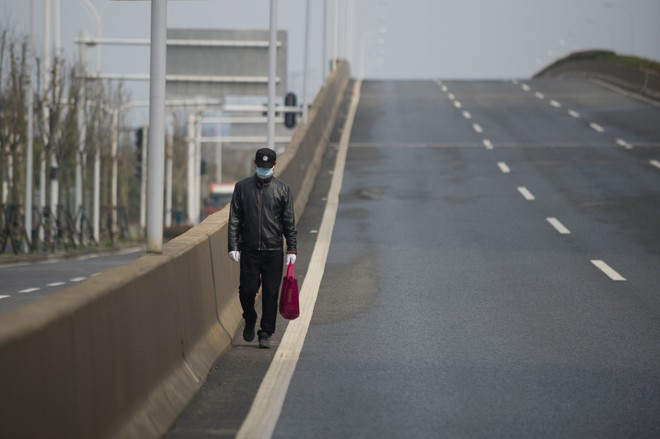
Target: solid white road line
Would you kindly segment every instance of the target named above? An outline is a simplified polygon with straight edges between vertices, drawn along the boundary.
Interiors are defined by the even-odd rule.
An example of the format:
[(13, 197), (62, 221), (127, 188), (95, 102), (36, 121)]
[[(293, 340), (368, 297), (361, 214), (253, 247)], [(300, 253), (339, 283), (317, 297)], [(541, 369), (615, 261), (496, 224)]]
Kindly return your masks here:
[(608, 265), (608, 264), (601, 260), (591, 260), (592, 264), (593, 264), (614, 281), (625, 281), (626, 279)]
[(65, 282), (55, 282), (53, 283), (47, 284), (47, 286), (52, 287), (60, 286), (65, 285)]
[(568, 114), (577, 119), (581, 117), (579, 112), (573, 110), (569, 110), (568, 113)]
[(558, 219), (553, 217), (550, 217), (546, 220), (561, 234), (567, 235), (571, 233)]
[(535, 95), (538, 99), (543, 100), (545, 97), (545, 95), (539, 92), (536, 92)]
[(29, 289), (20, 290), (19, 293), (29, 293), (34, 292), (40, 290), (40, 288), (27, 288)]
[(511, 172), (510, 168), (508, 166), (505, 162), (498, 162), (498, 167), (500, 168), (501, 172), (507, 174)]
[(361, 81), (357, 80), (354, 86), (353, 98), (341, 137), (339, 149), (336, 160), (334, 173), (330, 189), (328, 202), (323, 215), (319, 236), (311, 257), (309, 268), (300, 292), (300, 304), (301, 314), (299, 318), (289, 322), (279, 347), (257, 393), (250, 410), (236, 437), (240, 439), (271, 438), (278, 421), (290, 382), (296, 367), (309, 326), (323, 275), (339, 203), (339, 197), (350, 136), (360, 94)]
[(518, 190), (521, 194), (527, 201), (531, 201), (535, 200), (535, 196), (525, 187), (518, 187)]
[(623, 147), (626, 149), (632, 149), (633, 147), (631, 144), (622, 139), (617, 139), (616, 142), (618, 145)]
[(457, 108), (462, 108), (462, 105), (460, 101), (454, 101), (454, 106)]
[(529, 91), (530, 89), (530, 87), (526, 84), (523, 83), (521, 86), (521, 88), (525, 91)]
[(557, 108), (561, 108), (561, 103), (559, 103), (559, 102), (555, 100), (551, 100), (550, 103), (553, 107)]
[(478, 124), (474, 123), (476, 124), (473, 124), (473, 129), (478, 133), (482, 133), (483, 131), (482, 127)]
[(484, 141), (483, 139), (483, 143), (486, 148), (487, 149), (491, 150), (494, 149), (494, 145), (492, 143), (489, 139), (485, 139)]
[(659, 169), (660, 169), (660, 161), (656, 160), (651, 160), (649, 163), (653, 166)]
[(469, 119), (471, 119), (471, 114), (467, 111), (463, 111), (463, 114), (464, 118)]
[(602, 133), (604, 132), (604, 128), (599, 125), (595, 123), (590, 123), (590, 127), (596, 131)]

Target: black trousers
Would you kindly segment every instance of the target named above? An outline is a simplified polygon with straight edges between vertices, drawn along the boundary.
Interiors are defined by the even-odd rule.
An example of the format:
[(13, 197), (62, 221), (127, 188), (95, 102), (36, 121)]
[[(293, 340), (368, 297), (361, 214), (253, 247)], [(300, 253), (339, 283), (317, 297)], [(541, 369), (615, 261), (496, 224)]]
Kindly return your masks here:
[(255, 298), (260, 286), (262, 286), (262, 316), (260, 324), (262, 332), (272, 335), (275, 330), (278, 308), (279, 287), (282, 279), (284, 258), (282, 251), (241, 251), (240, 262), (240, 277), (239, 296), (246, 324), (252, 325), (256, 323), (257, 315), (255, 309)]

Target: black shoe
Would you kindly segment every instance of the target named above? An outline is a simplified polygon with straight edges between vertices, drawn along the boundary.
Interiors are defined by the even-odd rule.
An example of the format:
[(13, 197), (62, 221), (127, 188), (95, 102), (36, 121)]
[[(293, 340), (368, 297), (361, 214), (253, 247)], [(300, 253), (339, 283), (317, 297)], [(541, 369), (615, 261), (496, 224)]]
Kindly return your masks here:
[(270, 340), (271, 336), (268, 334), (264, 332), (260, 332), (258, 337), (259, 341), (259, 347), (263, 349), (270, 349), (271, 347)]
[(245, 341), (250, 342), (254, 340), (255, 336), (255, 323), (251, 323), (246, 322), (245, 327), (243, 333), (243, 337)]

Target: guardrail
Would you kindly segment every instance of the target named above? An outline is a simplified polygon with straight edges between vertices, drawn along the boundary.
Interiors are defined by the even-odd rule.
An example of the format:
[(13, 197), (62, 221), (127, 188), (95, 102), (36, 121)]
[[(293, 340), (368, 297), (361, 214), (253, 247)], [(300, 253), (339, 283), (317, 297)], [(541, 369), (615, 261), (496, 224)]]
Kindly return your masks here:
[[(240, 268), (227, 259), (227, 229), (228, 211), (226, 207), (186, 233), (164, 245), (162, 254), (146, 255), (129, 265), (110, 270), (74, 287), (25, 306), (0, 318), (0, 437), (28, 438), (145, 438), (162, 436), (201, 386), (213, 362), (231, 346), (231, 341), (242, 320), (237, 291)], [(340, 62), (313, 103), (307, 123), (299, 126), (286, 150), (278, 159), (279, 176), (290, 185), (295, 195), (295, 209), (298, 217), (304, 209), (350, 75), (348, 63)]]

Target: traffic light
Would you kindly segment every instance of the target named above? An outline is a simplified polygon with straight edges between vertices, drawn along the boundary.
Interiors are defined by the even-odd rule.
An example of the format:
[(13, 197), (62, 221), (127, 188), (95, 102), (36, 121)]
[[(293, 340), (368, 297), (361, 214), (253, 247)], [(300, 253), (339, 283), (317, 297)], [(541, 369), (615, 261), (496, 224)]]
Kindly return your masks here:
[(136, 129), (135, 134), (136, 159), (135, 170), (135, 175), (139, 182), (142, 178), (142, 161), (143, 141), (144, 131), (143, 127), (141, 127)]
[[(294, 128), (296, 124), (297, 111), (286, 111), (284, 117), (284, 125), (288, 128)], [(285, 107), (295, 107), (297, 104), (297, 99), (295, 94), (290, 92), (285, 97)]]

